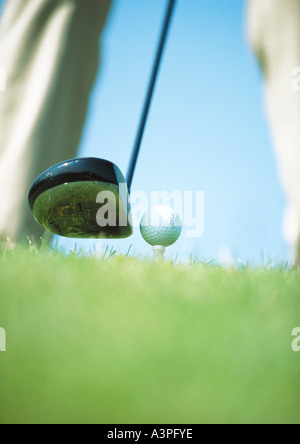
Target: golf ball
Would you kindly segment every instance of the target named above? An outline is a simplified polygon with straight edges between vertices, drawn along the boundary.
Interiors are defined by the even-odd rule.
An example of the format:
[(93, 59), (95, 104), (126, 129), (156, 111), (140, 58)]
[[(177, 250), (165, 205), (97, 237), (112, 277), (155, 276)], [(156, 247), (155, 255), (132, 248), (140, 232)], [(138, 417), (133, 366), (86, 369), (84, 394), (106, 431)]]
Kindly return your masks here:
[(153, 246), (159, 246), (168, 247), (175, 243), (180, 237), (182, 230), (182, 222), (180, 217), (171, 207), (160, 205), (162, 206), (156, 206), (149, 212), (145, 213), (141, 220), (140, 229), (142, 236), (147, 243)]

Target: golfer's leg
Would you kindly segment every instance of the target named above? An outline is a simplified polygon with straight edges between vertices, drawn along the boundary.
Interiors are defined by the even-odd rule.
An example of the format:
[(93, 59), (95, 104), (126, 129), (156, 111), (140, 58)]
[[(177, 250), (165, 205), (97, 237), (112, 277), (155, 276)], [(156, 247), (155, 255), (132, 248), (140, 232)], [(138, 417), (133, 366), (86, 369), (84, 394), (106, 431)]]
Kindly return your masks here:
[(0, 67), (6, 71), (6, 92), (0, 94), (0, 237), (16, 240), (25, 235), (34, 235), (37, 239), (42, 233), (28, 209), (27, 196), (30, 185), (37, 175), (57, 162), (74, 157), (78, 147), (86, 114), (89, 96), (98, 69), (99, 49), (99, 37), (103, 28), (110, 4), (110, 0), (8, 0), (5, 7), (0, 28)]
[(266, 96), (268, 115), (272, 131), (281, 180), (288, 200), (285, 224), (285, 236), (294, 249), (297, 264), (300, 264), (300, 123), (300, 92), (293, 91), (292, 82), (292, 72), (295, 68), (300, 66), (300, 0), (249, 0), (249, 21), (250, 37), (263, 69), (266, 80)]

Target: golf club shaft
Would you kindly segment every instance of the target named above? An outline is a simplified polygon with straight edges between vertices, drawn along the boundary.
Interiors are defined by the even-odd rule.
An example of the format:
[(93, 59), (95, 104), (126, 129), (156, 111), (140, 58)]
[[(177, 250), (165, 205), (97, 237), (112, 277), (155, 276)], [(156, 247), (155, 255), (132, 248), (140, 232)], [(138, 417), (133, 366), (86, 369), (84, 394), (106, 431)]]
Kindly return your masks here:
[(150, 82), (145, 102), (135, 142), (132, 155), (129, 166), (127, 177), (127, 181), (129, 193), (130, 193), (131, 187), (136, 166), (145, 129), (150, 108), (157, 78), (167, 37), (176, 1), (177, 0), (169, 0), (169, 2), (161, 36), (150, 81)]

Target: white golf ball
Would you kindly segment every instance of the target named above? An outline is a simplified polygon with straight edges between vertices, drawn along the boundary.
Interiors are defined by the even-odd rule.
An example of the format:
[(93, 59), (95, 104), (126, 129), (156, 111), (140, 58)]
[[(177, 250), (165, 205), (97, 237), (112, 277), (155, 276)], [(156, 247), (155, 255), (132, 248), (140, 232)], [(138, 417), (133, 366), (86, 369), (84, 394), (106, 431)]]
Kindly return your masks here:
[(141, 220), (140, 229), (142, 236), (147, 243), (153, 246), (159, 246), (168, 247), (175, 243), (180, 237), (182, 230), (182, 222), (180, 217), (171, 207), (160, 205), (162, 206), (156, 206), (149, 212), (145, 213)]

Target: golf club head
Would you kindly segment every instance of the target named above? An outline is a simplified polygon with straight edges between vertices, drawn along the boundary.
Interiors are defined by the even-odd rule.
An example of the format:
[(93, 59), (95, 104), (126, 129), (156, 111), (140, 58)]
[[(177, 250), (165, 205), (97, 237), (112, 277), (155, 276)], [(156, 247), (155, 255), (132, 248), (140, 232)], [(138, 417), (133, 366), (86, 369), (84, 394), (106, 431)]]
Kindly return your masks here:
[(29, 204), (35, 219), (40, 225), (54, 234), (70, 238), (93, 239), (122, 239), (130, 237), (133, 233), (132, 224), (130, 220), (130, 207), (127, 184), (125, 179), (119, 168), (114, 164), (106, 160), (94, 158), (80, 158), (66, 161), (52, 167), (39, 176), (32, 185), (29, 194)]

